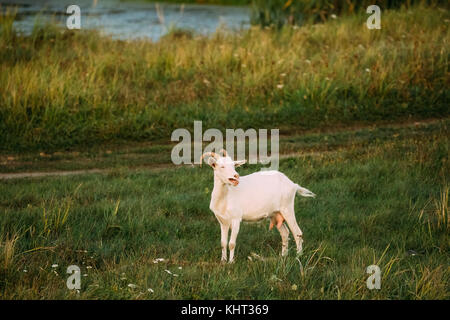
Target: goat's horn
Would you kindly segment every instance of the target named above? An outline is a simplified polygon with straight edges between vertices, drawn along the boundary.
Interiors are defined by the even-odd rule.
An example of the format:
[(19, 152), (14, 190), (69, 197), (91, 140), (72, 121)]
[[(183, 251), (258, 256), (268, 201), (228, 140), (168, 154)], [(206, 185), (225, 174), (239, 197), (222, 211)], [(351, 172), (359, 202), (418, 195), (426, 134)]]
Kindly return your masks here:
[(228, 154), (226, 150), (225, 149), (221, 149), (220, 153), (222, 153), (226, 158), (228, 155)]
[(200, 166), (202, 166), (203, 158), (207, 156), (209, 156), (213, 157), (218, 160), (220, 157), (219, 155), (213, 152), (207, 152), (203, 154), (200, 158)]

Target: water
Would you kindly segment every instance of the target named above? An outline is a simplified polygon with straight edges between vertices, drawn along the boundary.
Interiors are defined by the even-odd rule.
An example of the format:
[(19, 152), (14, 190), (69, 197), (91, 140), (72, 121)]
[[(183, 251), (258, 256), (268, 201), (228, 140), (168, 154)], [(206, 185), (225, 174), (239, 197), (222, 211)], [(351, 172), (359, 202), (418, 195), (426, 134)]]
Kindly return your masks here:
[(1, 6), (14, 5), (18, 6), (18, 12), (14, 27), (27, 35), (32, 29), (36, 18), (39, 14), (41, 21), (53, 19), (65, 27), (68, 14), (66, 14), (67, 7), (72, 4), (78, 5), (81, 10), (81, 28), (96, 29), (117, 39), (124, 39), (149, 38), (156, 41), (172, 27), (191, 30), (196, 33), (208, 35), (215, 32), (217, 28), (224, 26), (231, 31), (249, 27), (250, 8), (244, 7), (205, 5), (188, 5), (156, 3), (140, 1), (102, 0), (10, 0), (0, 0)]

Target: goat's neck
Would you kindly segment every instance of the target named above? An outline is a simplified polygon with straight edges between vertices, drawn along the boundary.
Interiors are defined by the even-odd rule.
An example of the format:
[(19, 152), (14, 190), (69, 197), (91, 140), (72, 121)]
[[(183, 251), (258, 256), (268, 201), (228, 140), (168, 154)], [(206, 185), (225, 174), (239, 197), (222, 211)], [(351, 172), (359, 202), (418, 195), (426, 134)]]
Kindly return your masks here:
[(225, 184), (214, 174), (214, 187), (212, 192), (211, 203), (211, 207), (215, 208), (216, 209), (222, 213), (225, 209), (226, 205), (226, 197), (228, 193), (228, 186)]

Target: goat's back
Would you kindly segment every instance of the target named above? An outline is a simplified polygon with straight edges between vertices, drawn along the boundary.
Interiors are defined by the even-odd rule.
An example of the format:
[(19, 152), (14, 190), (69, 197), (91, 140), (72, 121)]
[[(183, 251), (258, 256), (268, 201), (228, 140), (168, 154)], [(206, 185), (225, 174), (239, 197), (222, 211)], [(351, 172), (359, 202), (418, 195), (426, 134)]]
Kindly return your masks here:
[(277, 171), (260, 171), (240, 178), (240, 182), (238, 186), (229, 188), (228, 203), (231, 210), (242, 210), (244, 215), (244, 220), (256, 220), (281, 210), (285, 207), (292, 205), (295, 194), (297, 189), (297, 185), (281, 172)]

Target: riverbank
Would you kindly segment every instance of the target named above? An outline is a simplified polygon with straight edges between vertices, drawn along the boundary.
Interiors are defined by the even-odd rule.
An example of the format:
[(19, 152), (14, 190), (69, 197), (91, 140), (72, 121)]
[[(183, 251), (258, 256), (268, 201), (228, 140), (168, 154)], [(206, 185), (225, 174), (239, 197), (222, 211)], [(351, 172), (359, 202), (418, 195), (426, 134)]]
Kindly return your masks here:
[(369, 31), (365, 26), (365, 15), (340, 18), (323, 24), (309, 25), (299, 28), (287, 27), (280, 31), (256, 28), (236, 33), (221, 31), (210, 37), (175, 31), (158, 42), (113, 40), (94, 31), (69, 31), (50, 26), (35, 29), (31, 36), (19, 36), (10, 28), (13, 18), (3, 15), (0, 21), (3, 30), (0, 36), (0, 119), (0, 147), (6, 151), (51, 151), (113, 142), (169, 140), (172, 131), (177, 128), (191, 128), (193, 120), (203, 120), (203, 128), (279, 128), (281, 134), (305, 130), (370, 123), (447, 117), (449, 113), (448, 52), (448, 11), (422, 7), (407, 10), (387, 11), (383, 14), (383, 29)]

